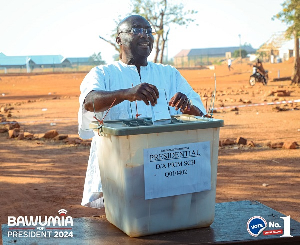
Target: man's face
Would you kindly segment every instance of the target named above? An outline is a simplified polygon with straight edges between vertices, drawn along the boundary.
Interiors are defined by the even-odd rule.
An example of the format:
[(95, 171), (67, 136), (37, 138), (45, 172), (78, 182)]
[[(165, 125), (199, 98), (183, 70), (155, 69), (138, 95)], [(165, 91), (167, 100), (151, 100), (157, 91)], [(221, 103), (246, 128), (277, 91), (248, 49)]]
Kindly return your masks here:
[(152, 34), (148, 34), (144, 33), (137, 34), (131, 33), (132, 28), (142, 28), (147, 29), (151, 28), (149, 22), (145, 19), (139, 16), (133, 16), (127, 20), (120, 26), (119, 33), (119, 38), (120, 38), (123, 49), (126, 54), (127, 55), (131, 56), (136, 59), (149, 56), (152, 50), (153, 46), (154, 39)]

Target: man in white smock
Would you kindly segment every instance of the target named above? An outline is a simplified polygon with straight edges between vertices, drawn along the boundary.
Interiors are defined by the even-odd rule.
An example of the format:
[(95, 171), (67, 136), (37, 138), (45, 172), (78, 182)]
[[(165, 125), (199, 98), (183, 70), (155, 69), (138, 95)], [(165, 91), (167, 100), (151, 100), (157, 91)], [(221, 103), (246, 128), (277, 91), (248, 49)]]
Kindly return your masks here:
[[(111, 120), (135, 118), (136, 113), (141, 117), (152, 117), (151, 106), (156, 106), (159, 96), (165, 96), (169, 104), (169, 110), (171, 115), (184, 113), (199, 116), (207, 114), (199, 95), (194, 91), (188, 83), (174, 67), (167, 65), (158, 64), (146, 61), (152, 50), (154, 41), (152, 29), (148, 21), (144, 18), (138, 15), (133, 15), (122, 20), (118, 26), (116, 41), (121, 48), (120, 60), (108, 65), (101, 65), (93, 68), (85, 77), (80, 87), (81, 93), (79, 98), (80, 106), (78, 116), (80, 138), (87, 139), (94, 137), (94, 132), (89, 127), (90, 121), (95, 121), (94, 116), (101, 120), (105, 114), (105, 120)], [(102, 149), (96, 149), (96, 140), (93, 138), (91, 146), (83, 194), (82, 205), (85, 206), (99, 208), (103, 206), (102, 189), (100, 173), (96, 151)], [(166, 94), (159, 94), (159, 91), (164, 91)]]

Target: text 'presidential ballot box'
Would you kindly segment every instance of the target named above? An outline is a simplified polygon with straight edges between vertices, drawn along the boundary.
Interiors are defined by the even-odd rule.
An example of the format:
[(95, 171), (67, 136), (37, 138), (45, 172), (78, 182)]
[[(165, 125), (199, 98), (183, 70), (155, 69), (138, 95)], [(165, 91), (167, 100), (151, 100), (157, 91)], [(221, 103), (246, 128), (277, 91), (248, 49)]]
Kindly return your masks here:
[(191, 116), (182, 115), (178, 117), (173, 117), (171, 123), (163, 125), (154, 126), (150, 118), (132, 120), (112, 121), (105, 122), (100, 130), (96, 129), (97, 123), (92, 123), (91, 127), (101, 134), (97, 138), (98, 156), (101, 175), (107, 220), (131, 237), (135, 237), (169, 231), (210, 226), (214, 219), (219, 137), (219, 130), (223, 125), (223, 120), (209, 119)]

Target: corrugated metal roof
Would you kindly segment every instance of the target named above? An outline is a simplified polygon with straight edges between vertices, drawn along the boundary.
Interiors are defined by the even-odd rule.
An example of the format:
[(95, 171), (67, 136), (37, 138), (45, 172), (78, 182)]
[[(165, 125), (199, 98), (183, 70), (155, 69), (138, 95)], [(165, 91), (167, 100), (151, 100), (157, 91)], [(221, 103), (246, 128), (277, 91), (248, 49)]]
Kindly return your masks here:
[[(226, 52), (234, 52), (235, 50), (239, 50), (240, 48), (239, 46), (235, 47), (228, 47), (210, 48), (194, 49), (186, 50), (182, 50), (174, 57), (191, 56), (204, 56), (211, 55), (211, 56), (215, 55), (224, 54), (224, 56)], [(241, 48), (247, 51), (249, 53), (255, 53), (256, 51), (256, 50), (249, 46), (242, 46)], [(186, 52), (189, 51), (188, 53)]]
[(34, 63), (43, 65), (44, 64), (61, 64), (63, 61), (64, 57), (60, 55), (36, 55), (34, 56), (29, 56)]
[(190, 49), (185, 49), (181, 50), (176, 56), (175, 54), (175, 57), (179, 57), (188, 56), (190, 51), (192, 50)]
[(26, 63), (27, 57), (19, 56), (0, 56), (0, 65), (26, 65)]
[(67, 57), (66, 59), (70, 61), (70, 62), (74, 64), (79, 63), (88, 63), (90, 58), (88, 57)]
[(36, 64), (40, 65), (53, 64), (60, 64), (64, 61), (64, 57), (60, 55), (39, 55), (19, 56), (9, 56), (1, 55), (0, 58), (0, 65), (4, 66), (5, 65), (26, 65), (26, 61), (29, 59), (30, 60)]

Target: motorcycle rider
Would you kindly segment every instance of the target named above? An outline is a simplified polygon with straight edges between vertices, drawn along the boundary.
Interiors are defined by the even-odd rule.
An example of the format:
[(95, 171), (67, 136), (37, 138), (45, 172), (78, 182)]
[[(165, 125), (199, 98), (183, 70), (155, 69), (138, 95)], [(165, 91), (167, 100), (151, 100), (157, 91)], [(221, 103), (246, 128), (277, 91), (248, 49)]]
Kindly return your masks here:
[(263, 67), (262, 62), (258, 59), (257, 59), (255, 64), (252, 66), (256, 68), (256, 72), (258, 72), (263, 78), (264, 83), (265, 85), (267, 83), (266, 78), (266, 72)]

